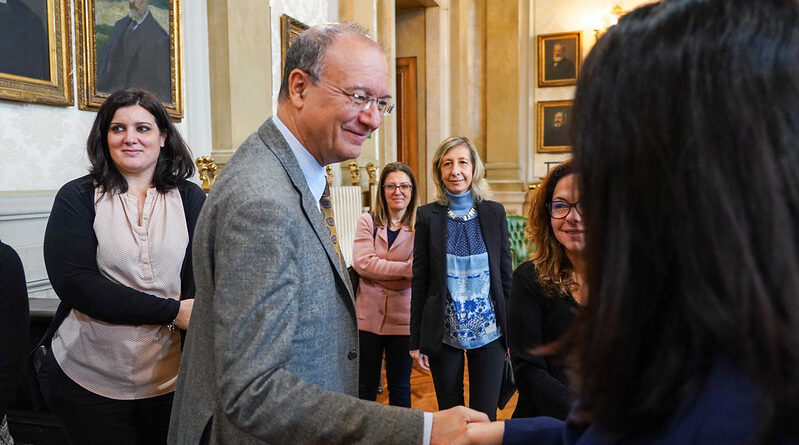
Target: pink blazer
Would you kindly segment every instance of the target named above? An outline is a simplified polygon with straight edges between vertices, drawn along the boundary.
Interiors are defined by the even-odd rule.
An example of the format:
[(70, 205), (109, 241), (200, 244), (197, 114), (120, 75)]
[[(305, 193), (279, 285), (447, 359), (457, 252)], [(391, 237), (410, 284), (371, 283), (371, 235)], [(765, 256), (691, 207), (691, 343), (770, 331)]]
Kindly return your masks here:
[(359, 329), (379, 335), (409, 335), (411, 287), (414, 234), (407, 225), (402, 227), (390, 249), (388, 247), (386, 227), (379, 227), (373, 240), (373, 220), (370, 214), (364, 213), (359, 220), (354, 241), (352, 266), (360, 276), (360, 283), (356, 293), (356, 309)]

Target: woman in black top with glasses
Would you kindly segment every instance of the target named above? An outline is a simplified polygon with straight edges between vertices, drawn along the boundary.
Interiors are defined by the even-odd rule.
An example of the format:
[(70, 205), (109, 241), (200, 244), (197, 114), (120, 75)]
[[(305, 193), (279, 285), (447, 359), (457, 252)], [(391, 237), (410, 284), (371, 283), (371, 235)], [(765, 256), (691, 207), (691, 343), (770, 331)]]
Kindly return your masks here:
[(537, 356), (534, 349), (557, 340), (570, 326), (576, 310), (586, 294), (584, 279), (585, 273), (583, 224), (576, 178), (571, 161), (566, 161), (551, 170), (537, 191), (529, 211), (529, 233), (536, 247), (530, 260), (520, 265), (514, 273), (508, 316), (509, 341), (519, 397), (513, 417), (548, 416), (564, 420), (576, 396), (568, 383), (565, 369), (560, 356)]

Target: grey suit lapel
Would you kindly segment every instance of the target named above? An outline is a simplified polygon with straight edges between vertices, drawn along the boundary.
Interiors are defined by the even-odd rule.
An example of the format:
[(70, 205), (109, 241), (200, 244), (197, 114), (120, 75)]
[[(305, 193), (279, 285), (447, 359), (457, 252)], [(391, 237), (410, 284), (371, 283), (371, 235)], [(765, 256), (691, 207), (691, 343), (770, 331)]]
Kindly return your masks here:
[(301, 196), (302, 209), (314, 230), (319, 240), (323, 245), (329, 259), (340, 278), (348, 290), (351, 300), (354, 306), (354, 297), (348, 275), (342, 268), (332, 243), (329, 232), (323, 221), (323, 217), (309, 188), (304, 175), (290, 147), (272, 121), (272, 116), (258, 130), (259, 137), (263, 140), (266, 147), (274, 153), (287, 173), (293, 185)]

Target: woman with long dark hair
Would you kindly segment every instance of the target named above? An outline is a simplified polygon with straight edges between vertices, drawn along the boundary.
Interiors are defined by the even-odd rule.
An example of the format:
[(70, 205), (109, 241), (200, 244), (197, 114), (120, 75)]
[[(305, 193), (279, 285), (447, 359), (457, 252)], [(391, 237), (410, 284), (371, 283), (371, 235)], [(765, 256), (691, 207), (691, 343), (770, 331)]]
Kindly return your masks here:
[(570, 326), (580, 304), (584, 303), (587, 296), (587, 288), (585, 284), (584, 233), (580, 198), (573, 162), (567, 161), (551, 168), (534, 195), (529, 212), (529, 235), (536, 248), (531, 255), (531, 259), (521, 264), (514, 272), (508, 311), (508, 338), (519, 397), (513, 417), (528, 417), (542, 415), (565, 419), (575, 399), (575, 395), (568, 381), (567, 370), (559, 354), (543, 357), (535, 353), (535, 348), (552, 342), (560, 338)]
[(44, 256), (50, 282), (62, 302), (36, 353), (38, 380), (46, 403), (64, 425), (72, 444), (165, 444), (181, 351), (180, 332), (187, 328), (193, 306), (194, 284), (191, 263), (191, 238), (205, 195), (198, 185), (186, 180), (195, 172), (190, 152), (158, 99), (149, 92), (131, 88), (115, 92), (102, 104), (88, 138), (87, 152), (91, 167), (89, 174), (66, 183), (57, 193), (45, 232)]
[(478, 443), (656, 443), (660, 444), (723, 443), (795, 443), (799, 438), (799, 174), (799, 4), (795, 0), (666, 0), (636, 8), (602, 36), (585, 61), (576, 92), (573, 116), (573, 139), (585, 221), (588, 300), (565, 339), (552, 349), (569, 351), (580, 396), (566, 423), (544, 418), (512, 419), (503, 423), (470, 425)]

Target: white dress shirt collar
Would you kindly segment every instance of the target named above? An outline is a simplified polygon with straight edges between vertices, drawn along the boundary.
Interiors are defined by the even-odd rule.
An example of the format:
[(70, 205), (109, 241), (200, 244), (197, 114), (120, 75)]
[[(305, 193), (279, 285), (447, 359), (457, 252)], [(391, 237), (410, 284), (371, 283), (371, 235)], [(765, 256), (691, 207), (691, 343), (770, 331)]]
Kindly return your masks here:
[(273, 122), (288, 144), (292, 151), (302, 171), (308, 186), (317, 205), (319, 208), (319, 201), (324, 191), (327, 180), (325, 168), (319, 163), (275, 114), (272, 117)]

